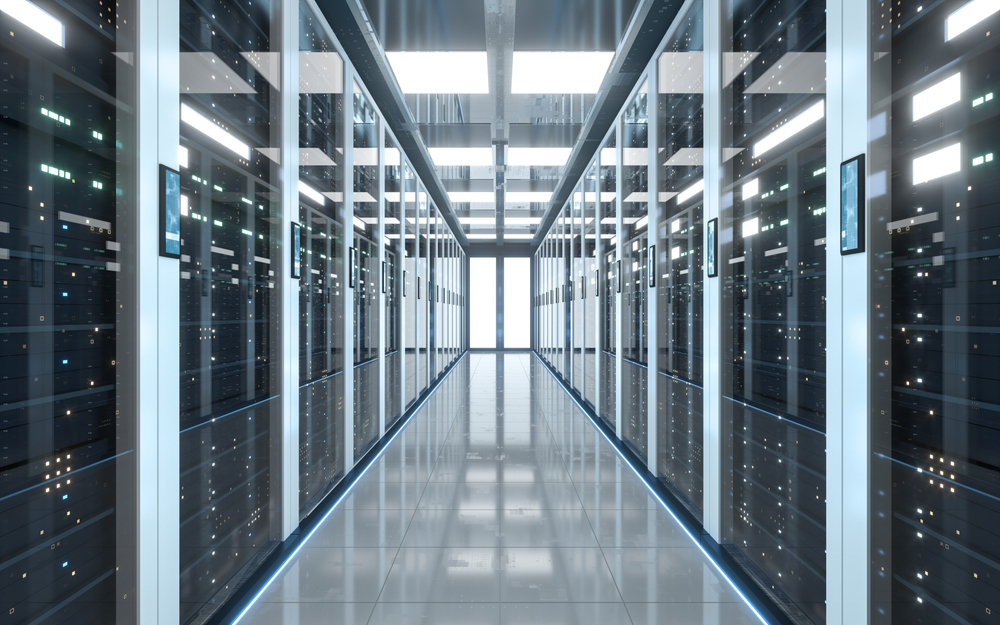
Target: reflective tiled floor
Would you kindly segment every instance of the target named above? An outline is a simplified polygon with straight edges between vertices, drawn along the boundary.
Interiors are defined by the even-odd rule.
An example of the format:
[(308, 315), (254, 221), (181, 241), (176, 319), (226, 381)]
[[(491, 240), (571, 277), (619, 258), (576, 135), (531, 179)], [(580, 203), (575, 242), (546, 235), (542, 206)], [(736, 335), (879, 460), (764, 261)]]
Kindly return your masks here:
[(751, 624), (759, 621), (602, 437), (534, 356), (523, 354), (471, 354), (462, 360), (431, 398), (240, 622), (249, 625), (348, 623), (376, 625), (443, 624), (601, 624)]

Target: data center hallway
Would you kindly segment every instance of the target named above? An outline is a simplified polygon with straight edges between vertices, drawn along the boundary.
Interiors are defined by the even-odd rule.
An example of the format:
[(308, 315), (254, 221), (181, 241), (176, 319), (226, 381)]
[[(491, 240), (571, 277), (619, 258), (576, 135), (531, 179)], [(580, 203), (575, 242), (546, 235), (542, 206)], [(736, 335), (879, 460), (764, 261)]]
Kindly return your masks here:
[(533, 355), (471, 353), (461, 360), (433, 395), (322, 524), (239, 622), (243, 625), (392, 624), (534, 624), (559, 625), (676, 624), (737, 625), (761, 622), (714, 567)]

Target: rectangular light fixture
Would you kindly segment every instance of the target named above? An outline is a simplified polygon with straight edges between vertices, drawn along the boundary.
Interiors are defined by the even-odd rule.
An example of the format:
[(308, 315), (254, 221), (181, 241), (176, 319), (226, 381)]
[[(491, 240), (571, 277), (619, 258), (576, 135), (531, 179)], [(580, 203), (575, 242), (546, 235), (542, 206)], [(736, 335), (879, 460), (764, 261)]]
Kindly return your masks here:
[(189, 216), (189, 198), (185, 195), (180, 195), (180, 200), (181, 216)]
[(648, 215), (644, 216), (635, 222), (635, 228), (637, 231), (645, 228), (648, 224)]
[(564, 167), (573, 149), (565, 147), (509, 147), (507, 151), (507, 165), (514, 166), (533, 166), (538, 167), (547, 166)]
[(449, 200), (454, 203), (495, 203), (495, 196), (492, 191), (478, 192), (456, 192), (448, 191)]
[(945, 40), (949, 41), (994, 14), (1000, 10), (1000, 0), (973, 0), (948, 16), (945, 23)]
[(178, 146), (178, 155), (179, 167), (186, 168), (189, 166), (189, 156), (188, 149), (182, 146)]
[(680, 257), (680, 250), (681, 252), (680, 246), (674, 246), (671, 250), (671, 259), (676, 259)]
[(506, 240), (532, 240), (535, 235), (533, 234), (509, 234), (505, 233), (502, 237)]
[(386, 52), (386, 56), (398, 83), (404, 93), (413, 94), (489, 94), (489, 78), (486, 51), (469, 51), (453, 52), (443, 51), (419, 51), (415, 52)]
[(704, 188), (704, 179), (700, 179), (688, 187), (677, 195), (677, 202), (682, 203), (703, 192)]
[(913, 184), (916, 185), (957, 172), (961, 170), (961, 143), (956, 143), (926, 155), (913, 159)]
[(305, 183), (301, 180), (299, 180), (298, 185), (299, 192), (322, 206), (325, 205), (325, 197), (317, 191)]
[(430, 147), (428, 151), (436, 167), (449, 166), (493, 166), (493, 148), (487, 147), (458, 148), (454, 147)]
[(538, 217), (505, 217), (504, 220), (505, 225), (515, 226), (516, 225), (527, 226), (536, 225), (541, 224), (542, 218)]
[(4, 0), (0, 5), (0, 11), (6, 14), (61, 47), (65, 48), (65, 27), (58, 19), (27, 0)]
[(614, 52), (531, 51), (514, 51), (512, 73), (512, 94), (593, 94), (598, 92), (614, 56)]
[(515, 191), (510, 191), (505, 194), (505, 203), (547, 203), (551, 201), (552, 192), (545, 191), (541, 192), (523, 191), (519, 192)]
[(496, 234), (477, 234), (469, 233), (471, 234), (466, 234), (466, 238), (470, 240), (496, 240)]
[(248, 145), (187, 105), (181, 103), (181, 117), (182, 121), (229, 149), (246, 160), (250, 159), (250, 149)]
[(742, 198), (744, 201), (753, 197), (757, 195), (759, 191), (759, 179), (756, 178), (742, 185)]
[(754, 158), (758, 158), (768, 151), (814, 123), (824, 118), (825, 114), (825, 100), (821, 100), (800, 114), (785, 123), (759, 141), (754, 146)]
[(960, 101), (961, 97), (961, 74), (957, 73), (952, 76), (914, 95), (912, 99), (913, 109), (913, 122), (932, 114), (950, 105)]
[[(401, 193), (397, 191), (393, 192), (388, 191), (384, 193), (386, 202), (393, 203), (399, 203), (402, 197), (404, 197)], [(414, 202), (416, 198), (415, 192), (405, 192), (405, 201), (408, 202)]]
[(496, 222), (496, 217), (460, 217), (459, 220), (460, 224), (465, 225), (487, 225), (494, 226)]
[(747, 238), (756, 234), (759, 232), (759, 218), (755, 217), (742, 222), (742, 237)]
[(364, 231), (367, 229), (367, 224), (356, 216), (352, 218), (354, 227)]

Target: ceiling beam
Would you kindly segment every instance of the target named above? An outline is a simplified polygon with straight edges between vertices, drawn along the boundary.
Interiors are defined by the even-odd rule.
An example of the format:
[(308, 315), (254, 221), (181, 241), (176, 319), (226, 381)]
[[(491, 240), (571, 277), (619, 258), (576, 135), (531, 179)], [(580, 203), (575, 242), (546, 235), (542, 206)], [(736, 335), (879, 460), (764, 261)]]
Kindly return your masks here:
[(597, 151), (663, 38), (684, 4), (684, 0), (640, 0), (629, 21), (614, 58), (603, 81), (594, 106), (586, 120), (541, 223), (531, 244), (533, 252), (539, 247), (545, 235)]
[(404, 95), (395, 78), (376, 34), (374, 25), (361, 0), (316, 0), (317, 5), (329, 23), (348, 56), (358, 75), (367, 88), (418, 176), (462, 247), (468, 253), (469, 243), (451, 205), (446, 191), (437, 173), (417, 125), (406, 105)]

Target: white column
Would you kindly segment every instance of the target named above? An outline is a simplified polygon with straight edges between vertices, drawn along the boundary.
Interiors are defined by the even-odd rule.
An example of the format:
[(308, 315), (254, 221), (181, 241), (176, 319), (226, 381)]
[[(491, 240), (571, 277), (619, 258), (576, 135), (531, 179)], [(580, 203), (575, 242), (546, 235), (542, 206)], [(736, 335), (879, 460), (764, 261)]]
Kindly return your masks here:
[[(299, 517), (299, 472), (298, 468), (299, 422), (299, 322), (299, 280), (292, 278), (291, 266), (294, 242), (291, 235), (291, 222), (298, 222), (299, 138), (298, 66), (299, 62), (299, 4), (290, 0), (284, 0), (280, 6), (280, 61), (281, 65), (280, 126), (278, 133), (280, 140), (279, 180), (281, 185), (280, 233), (282, 237), (277, 247), (280, 323), (280, 419), (279, 452), (280, 470), (276, 475), (280, 483), (281, 521), (280, 535), (284, 540), (297, 528)], [(303, 223), (303, 237), (307, 233)]]
[[(646, 289), (647, 311), (647, 428), (647, 467), (654, 475), (658, 475), (658, 346), (659, 334), (657, 324), (658, 314), (657, 289), (659, 279), (656, 254), (665, 250), (651, 250), (658, 243), (659, 221), (661, 217), (658, 208), (658, 165), (656, 140), (658, 136), (657, 93), (658, 93), (657, 52), (650, 61), (647, 72), (647, 139), (648, 143), (647, 186), (647, 233), (649, 250), (647, 252), (647, 272), (640, 278), (644, 284), (639, 286)], [(655, 276), (655, 287), (649, 287), (649, 275)]]
[[(704, 303), (703, 416), (703, 498), (704, 528), (717, 542), (722, 540), (722, 448), (722, 375), (721, 360), (723, 356), (721, 336), (722, 300), (721, 255), (717, 253), (716, 264), (720, 277), (708, 278), (707, 263), (704, 267)], [(705, 46), (704, 55), (704, 147), (703, 164), (704, 174), (703, 248), (707, 257), (709, 220), (720, 218), (722, 179), (722, 135), (721, 128), (722, 96), (722, 21), (724, 14), (720, 0), (705, 0), (704, 9)]]
[(353, 206), (353, 139), (354, 69), (348, 61), (344, 64), (344, 109), (343, 113), (344, 133), (344, 170), (340, 172), (343, 176), (344, 202), (343, 208), (344, 242), (342, 249), (342, 265), (345, 269), (344, 282), (344, 310), (342, 331), (344, 355), (343, 403), (344, 409), (344, 468), (345, 474), (354, 467), (354, 461), (354, 291), (350, 284), (351, 271), (355, 271), (357, 276), (357, 268), (350, 265), (350, 250), (354, 245)]
[(618, 439), (622, 438), (622, 422), (623, 382), (622, 377), (623, 369), (622, 316), (623, 308), (622, 301), (623, 297), (618, 286), (622, 284), (624, 234), (622, 218), (623, 206), (623, 120), (620, 113), (614, 123), (616, 139), (616, 223), (615, 227), (616, 237), (616, 261), (615, 266), (616, 278), (613, 286), (615, 318), (616, 322), (613, 330), (615, 334), (615, 384), (617, 390), (615, 394), (616, 401), (614, 410), (615, 432)]
[(165, 624), (174, 625), (179, 622), (179, 519), (179, 370), (179, 310), (180, 276), (178, 260), (159, 257), (159, 164), (178, 169), (179, 126), (179, 0), (139, 0), (136, 66), (138, 85), (138, 223), (136, 261), (138, 366), (137, 478), (138, 518), (137, 547), (138, 620), (141, 625)]
[(376, 130), (378, 162), (377, 172), (378, 178), (378, 230), (379, 236), (375, 242), (378, 250), (377, 277), (379, 286), (377, 292), (379, 316), (378, 339), (378, 400), (379, 440), (385, 435), (386, 405), (385, 399), (386, 393), (385, 359), (386, 337), (386, 284), (387, 274), (383, 271), (387, 258), (385, 251), (385, 166), (385, 123), (380, 114), (376, 119)]
[(868, 285), (871, 277), (870, 253), (840, 256), (840, 163), (866, 151), (868, 138), (869, 7), (863, 0), (830, 1), (827, 14), (827, 257), (827, 519), (827, 621), (830, 625), (867, 623), (869, 619), (869, 536), (871, 431), (868, 420), (871, 405), (869, 372), (870, 366), (869, 290), (857, 285)]

